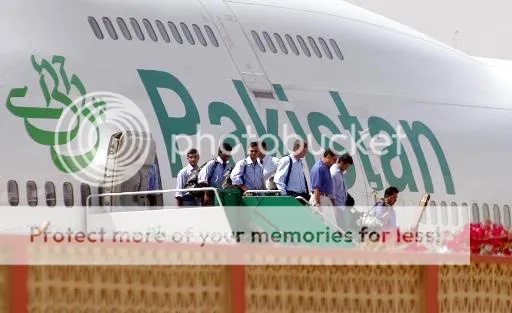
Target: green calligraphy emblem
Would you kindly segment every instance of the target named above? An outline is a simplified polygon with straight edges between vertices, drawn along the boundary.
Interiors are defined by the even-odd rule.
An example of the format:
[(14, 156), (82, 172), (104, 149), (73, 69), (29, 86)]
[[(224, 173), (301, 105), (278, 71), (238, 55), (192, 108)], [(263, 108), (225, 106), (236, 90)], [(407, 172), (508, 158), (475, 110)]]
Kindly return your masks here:
[[(39, 144), (49, 146), (51, 158), (58, 169), (66, 173), (72, 173), (77, 172), (88, 166), (96, 154), (99, 143), (99, 132), (97, 127), (98, 117), (104, 117), (106, 103), (98, 99), (92, 99), (92, 107), (87, 107), (85, 97), (87, 93), (85, 86), (76, 74), (68, 75), (65, 69), (65, 58), (61, 56), (53, 56), (51, 62), (43, 58), (39, 63), (33, 54), (30, 61), (34, 69), (39, 75), (39, 86), (44, 98), (44, 104), (28, 106), (18, 104), (21, 98), (25, 98), (28, 92), (28, 87), (14, 88), (10, 91), (6, 103), (7, 108), (13, 115), (23, 118), (25, 127), (30, 138)], [(60, 152), (59, 146), (67, 144), (74, 140), (85, 122), (91, 123), (96, 130), (95, 145), (86, 151), (80, 151), (80, 155), (67, 155)], [(72, 114), (72, 125), (63, 131), (56, 128), (52, 130), (45, 129), (38, 126), (38, 120), (54, 120), (58, 125), (66, 112)], [(91, 110), (97, 110), (96, 114), (91, 114)], [(74, 101), (71, 99), (79, 99)]]

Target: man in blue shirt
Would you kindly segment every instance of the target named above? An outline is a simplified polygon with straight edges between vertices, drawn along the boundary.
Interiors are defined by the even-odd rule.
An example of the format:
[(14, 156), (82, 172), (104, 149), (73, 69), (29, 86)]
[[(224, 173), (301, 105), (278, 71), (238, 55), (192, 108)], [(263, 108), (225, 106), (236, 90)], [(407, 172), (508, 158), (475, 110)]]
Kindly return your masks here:
[[(222, 188), (222, 184), (226, 173), (231, 170), (232, 165), (228, 163), (231, 155), (232, 147), (229, 143), (223, 143), (219, 149), (217, 158), (208, 162), (200, 171), (198, 177), (198, 183), (201, 185), (207, 186), (215, 188)], [(204, 205), (208, 206), (212, 204), (211, 199), (212, 201), (213, 192), (205, 192), (204, 201)]]
[(304, 171), (302, 161), (308, 150), (307, 142), (300, 140), (296, 140), (294, 144), (292, 153), (286, 156), (282, 157), (279, 161), (276, 172), (274, 176), (274, 181), (278, 189), (282, 195), (289, 195), (295, 197), (300, 196), (309, 201), (310, 196)]
[(248, 190), (264, 190), (263, 171), (263, 167), (258, 161), (259, 147), (258, 142), (251, 142), (249, 149), (249, 156), (246, 158), (237, 162), (231, 174), (232, 185), (234, 185), (238, 187), (244, 192)]
[(310, 202), (315, 206), (334, 206), (336, 201), (332, 199), (333, 189), (332, 180), (330, 172), (330, 167), (336, 162), (337, 158), (336, 154), (332, 150), (328, 149), (323, 153), (323, 159), (319, 161), (312, 167), (310, 177), (313, 191), (313, 195)]

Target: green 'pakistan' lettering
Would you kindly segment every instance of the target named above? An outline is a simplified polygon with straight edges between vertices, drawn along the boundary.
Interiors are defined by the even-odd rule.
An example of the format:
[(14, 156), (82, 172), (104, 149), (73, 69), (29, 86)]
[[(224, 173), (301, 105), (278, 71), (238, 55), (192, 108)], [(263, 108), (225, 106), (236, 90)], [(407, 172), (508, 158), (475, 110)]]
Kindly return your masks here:
[[(157, 115), (164, 136), (169, 157), (176, 152), (177, 146), (172, 144), (168, 138), (175, 134), (194, 135), (197, 127), (200, 123), (197, 107), (185, 86), (175, 77), (165, 72), (146, 70), (138, 70), (141, 79)], [(437, 139), (431, 130), (423, 123), (416, 121), (410, 125), (405, 121), (399, 121), (412, 145), (421, 171), (424, 184), (425, 192), (433, 193), (434, 189), (424, 153), (419, 143), (419, 138), (422, 134), (431, 144), (435, 152), (443, 174), (447, 193), (455, 194), (454, 184), (446, 158)], [(391, 144), (384, 149), (380, 159), (383, 172), (388, 185), (395, 185), (401, 190), (407, 188), (415, 193), (418, 189), (408, 157), (402, 145), (397, 152), (397, 139), (395, 135)], [(234, 88), (247, 112), (259, 136), (271, 134), (278, 138), (278, 154), (285, 155), (285, 147), (278, 134), (278, 128), (281, 124), (278, 119), (278, 112), (274, 109), (266, 109), (266, 127), (257, 112), (250, 96), (242, 81), (233, 79)], [(211, 102), (208, 107), (210, 125), (221, 125), (222, 118), (227, 118), (232, 121), (236, 129), (232, 133), (247, 147), (247, 142), (243, 141), (246, 130), (245, 124), (236, 110), (226, 103), (220, 102)], [(339, 113), (338, 117), (344, 130), (350, 131), (355, 128), (354, 139), (356, 143), (360, 141), (361, 124), (356, 116), (351, 115), (338, 92), (331, 91), (330, 96)], [(336, 125), (328, 116), (317, 112), (311, 112), (306, 116), (310, 130), (317, 142), (321, 145), (321, 136), (320, 127), (325, 127), (331, 131), (333, 135), (341, 133)], [(182, 117), (170, 117), (158, 92), (157, 88), (165, 88), (176, 92), (185, 108), (186, 114)], [(374, 171), (368, 155), (358, 148), (358, 155), (368, 181), (377, 190), (384, 190), (384, 183), (382, 177)], [(397, 134), (390, 123), (379, 117), (369, 117), (368, 126), (372, 137), (382, 132), (392, 135)], [(306, 132), (293, 111), (285, 111), (286, 115), (296, 134), (302, 138), (306, 138)], [(169, 159), (173, 177), (182, 167), (181, 158)], [(351, 167), (347, 177), (347, 184), (349, 188), (356, 182), (356, 167)], [(288, 101), (284, 88), (278, 84), (273, 85), (280, 101)], [(395, 158), (399, 159), (402, 171), (399, 177), (394, 174), (391, 163)], [(309, 152), (305, 157), (310, 168), (316, 160)], [(342, 146), (333, 141), (333, 147), (339, 151), (344, 150)], [(367, 149), (361, 142), (362, 149)]]

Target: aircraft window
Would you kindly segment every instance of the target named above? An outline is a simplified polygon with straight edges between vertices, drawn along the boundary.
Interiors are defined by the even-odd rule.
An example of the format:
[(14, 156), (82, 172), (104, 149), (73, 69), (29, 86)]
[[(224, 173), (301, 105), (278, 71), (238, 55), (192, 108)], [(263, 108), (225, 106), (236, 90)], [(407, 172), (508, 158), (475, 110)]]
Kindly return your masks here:
[(19, 203), (19, 197), (18, 186), (15, 180), (9, 180), (7, 184), (8, 197), (8, 201), (11, 206), (17, 206)]
[(87, 204), (87, 199), (90, 194), (91, 194), (91, 190), (89, 185), (82, 183), (80, 187), (81, 197), (81, 203), (84, 208)]
[(88, 17), (88, 21), (90, 26), (93, 31), (94, 35), (99, 39), (104, 39), (104, 36), (99, 26), (99, 25), (94, 17)]
[(478, 206), (475, 202), (474, 204), (473, 202), (471, 212), (472, 213), (471, 217), (472, 219), (472, 223), (480, 223), (480, 216)]
[(251, 31), (253, 38), (261, 52), (265, 52), (266, 51), (264, 46), (262, 42), (260, 37), (259, 36), (255, 31)]
[(73, 187), (71, 183), (69, 182), (65, 182), (63, 185), (64, 204), (64, 205), (68, 207), (72, 207), (74, 203)]
[(320, 50), (314, 39), (310, 36), (309, 35), (308, 40), (309, 42), (312, 47), (314, 52), (318, 58), (322, 58), (322, 55)]
[(340, 49), (335, 40), (331, 39), (330, 38), (330, 43), (335, 52), (337, 56), (340, 60), (344, 60), (344, 57)]
[(494, 222), (498, 224), (501, 224), (501, 219), (499, 206), (496, 203), (493, 207), (493, 214)]
[(130, 18), (130, 21), (132, 26), (135, 31), (136, 35), (137, 35), (138, 39), (142, 41), (145, 40), (144, 34), (143, 33), (138, 22), (134, 18)]
[(53, 183), (54, 182), (46, 182), (45, 185), (45, 192), (46, 202), (47, 206), (52, 207), (56, 205), (56, 198), (55, 187)]
[(511, 222), (511, 214), (509, 205), (505, 205), (504, 208), (504, 226), (505, 224), (506, 228), (510, 228), (512, 223)]
[(445, 201), (441, 201), (441, 217), (443, 226), (447, 226), (448, 224), (448, 216), (447, 203)]
[(323, 38), (319, 38), (319, 41), (323, 49), (325, 54), (326, 54), (329, 59), (333, 59), (333, 56), (327, 44)]
[(263, 36), (264, 36), (266, 42), (270, 49), (274, 54), (277, 53), (277, 50), (270, 36), (267, 32), (263, 32)]
[(463, 223), (464, 225), (468, 223), (469, 221), (469, 211), (468, 204), (464, 202), (463, 204), (462, 202), (462, 209)]
[(457, 226), (459, 225), (458, 216), (459, 218), (458, 212), (458, 208), (456, 203), (454, 202), (451, 203), (452, 221), (452, 226)]
[(149, 34), (150, 37), (155, 43), (158, 39), (153, 27), (152, 28), (151, 22), (147, 19), (143, 19), (143, 23), (146, 29)]
[(430, 210), (431, 220), (431, 224), (436, 224), (437, 222), (437, 211), (436, 202), (434, 201), (430, 201), (430, 205), (431, 209)]
[(109, 34), (112, 39), (117, 40), (118, 38), (118, 36), (114, 28), (112, 23), (109, 18), (105, 17), (102, 18), (103, 22)]
[(290, 47), (295, 54), (298, 55), (299, 55), (299, 51), (293, 39), (290, 35), (286, 34), (285, 36), (290, 46)]
[(483, 204), (483, 221), (485, 222), (489, 220), (490, 220), (490, 212), (488, 204), (484, 203), (486, 204)]
[(192, 26), (196, 34), (196, 35), (200, 42), (203, 46), (207, 46), (207, 43), (205, 38), (201, 31), (201, 30), (198, 25), (194, 24)]
[(164, 25), (160, 20), (156, 20), (156, 22), (155, 22), (160, 33), (162, 37), (166, 43), (170, 43), (170, 38)]
[(215, 47), (219, 47), (219, 44), (212, 29), (207, 25), (204, 26), (204, 27), (209, 38), (212, 43)]
[(38, 202), (37, 195), (37, 187), (35, 182), (33, 181), (28, 181), (26, 185), (27, 199), (28, 205), (31, 206), (37, 206)]
[(300, 35), (297, 35), (297, 39), (304, 53), (309, 57), (311, 57), (311, 53), (304, 40)]
[(179, 44), (183, 44), (183, 40), (176, 25), (172, 22), (168, 22), (168, 24), (170, 28), (174, 38)]
[(125, 39), (130, 40), (132, 40), (132, 37), (130, 32), (123, 18), (118, 17), (116, 20), (120, 29), (121, 29), (121, 32), (125, 38)]
[(274, 37), (275, 37), (278, 44), (281, 50), (284, 54), (288, 54), (288, 49), (287, 49), (285, 44), (282, 38), (278, 33), (274, 33)]
[(188, 27), (185, 23), (182, 23), (180, 24), (182, 29), (185, 34), (186, 37), (188, 41), (191, 45), (195, 45), (195, 41)]

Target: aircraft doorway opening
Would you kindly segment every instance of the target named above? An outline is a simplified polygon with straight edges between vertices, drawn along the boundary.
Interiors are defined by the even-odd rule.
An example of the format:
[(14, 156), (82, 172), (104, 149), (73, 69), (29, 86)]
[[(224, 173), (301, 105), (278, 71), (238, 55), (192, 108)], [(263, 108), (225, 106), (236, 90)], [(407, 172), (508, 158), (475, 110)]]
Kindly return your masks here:
[[(105, 170), (104, 183), (100, 193), (117, 193), (156, 190), (161, 189), (161, 180), (155, 142), (148, 134), (133, 132), (120, 132), (111, 136), (109, 143)], [(152, 195), (136, 195), (108, 196), (100, 197), (100, 205), (114, 207), (161, 207), (163, 204), (163, 194), (154, 194)]]

